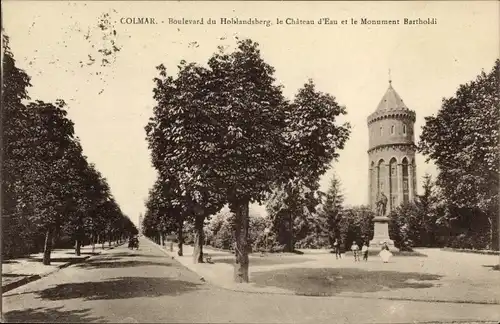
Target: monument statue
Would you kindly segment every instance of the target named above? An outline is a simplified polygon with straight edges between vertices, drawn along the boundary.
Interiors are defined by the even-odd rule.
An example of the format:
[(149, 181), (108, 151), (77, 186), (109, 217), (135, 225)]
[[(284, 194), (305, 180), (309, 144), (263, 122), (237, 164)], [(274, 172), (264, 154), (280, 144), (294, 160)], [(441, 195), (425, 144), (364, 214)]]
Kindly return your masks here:
[(377, 216), (382, 217), (384, 217), (386, 213), (386, 208), (388, 200), (387, 196), (382, 192), (383, 193), (379, 193), (376, 204), (377, 206)]

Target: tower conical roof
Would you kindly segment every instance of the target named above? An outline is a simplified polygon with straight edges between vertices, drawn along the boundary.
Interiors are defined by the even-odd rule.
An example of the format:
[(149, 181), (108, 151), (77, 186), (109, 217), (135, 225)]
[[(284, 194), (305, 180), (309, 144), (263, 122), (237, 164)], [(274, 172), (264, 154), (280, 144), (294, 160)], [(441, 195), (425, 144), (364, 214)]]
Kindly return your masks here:
[(382, 111), (399, 110), (403, 109), (404, 110), (409, 110), (399, 95), (392, 86), (392, 82), (390, 80), (389, 82), (389, 86), (386, 92), (378, 105), (376, 111)]

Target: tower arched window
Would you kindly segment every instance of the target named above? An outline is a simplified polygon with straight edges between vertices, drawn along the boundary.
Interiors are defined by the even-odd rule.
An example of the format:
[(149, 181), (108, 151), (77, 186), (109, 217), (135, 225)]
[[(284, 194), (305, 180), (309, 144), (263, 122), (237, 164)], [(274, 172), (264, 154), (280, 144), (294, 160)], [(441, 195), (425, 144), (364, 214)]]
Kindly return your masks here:
[(383, 128), (381, 125), (380, 130), (380, 134), (382, 137), (383, 133)]
[(406, 125), (403, 125), (403, 134), (407, 135), (406, 134), (407, 132)]
[(395, 127), (393, 124), (391, 127), (391, 135), (393, 135), (395, 131)]
[(390, 172), (389, 175), (389, 187), (390, 203), (389, 210), (392, 211), (396, 206), (398, 191), (398, 180), (396, 168), (397, 166), (397, 162), (395, 158), (392, 158), (389, 163)]
[(405, 156), (402, 161), (402, 166), (403, 186), (403, 203), (405, 203), (405, 204), (409, 202), (409, 187), (408, 183), (409, 179), (409, 164), (407, 159)]

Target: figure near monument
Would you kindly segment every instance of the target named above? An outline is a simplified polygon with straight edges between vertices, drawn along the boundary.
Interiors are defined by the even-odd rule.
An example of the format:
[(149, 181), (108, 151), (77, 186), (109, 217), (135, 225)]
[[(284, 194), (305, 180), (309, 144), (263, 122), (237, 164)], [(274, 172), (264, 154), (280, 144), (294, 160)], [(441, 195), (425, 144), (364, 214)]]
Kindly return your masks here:
[(377, 207), (377, 216), (380, 217), (385, 217), (386, 215), (386, 210), (388, 199), (386, 195), (382, 192), (377, 195), (376, 205)]

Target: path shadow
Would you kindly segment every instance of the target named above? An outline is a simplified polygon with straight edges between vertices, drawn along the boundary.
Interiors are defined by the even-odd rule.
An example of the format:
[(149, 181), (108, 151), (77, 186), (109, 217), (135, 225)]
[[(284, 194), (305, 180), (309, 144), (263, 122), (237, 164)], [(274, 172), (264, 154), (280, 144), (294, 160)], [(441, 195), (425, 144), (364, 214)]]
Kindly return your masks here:
[(93, 317), (89, 316), (90, 309), (72, 310), (65, 311), (61, 309), (65, 306), (61, 306), (54, 308), (39, 307), (37, 308), (31, 308), (20, 310), (16, 310), (3, 313), (3, 318), (2, 322), (13, 323), (32, 323), (36, 322), (41, 323), (73, 323), (94, 322), (105, 323), (106, 321), (101, 317)]
[(171, 278), (139, 277), (120, 277), (105, 281), (62, 284), (36, 292), (39, 298), (50, 300), (64, 300), (80, 298), (87, 300), (104, 300), (123, 299), (141, 297), (149, 297), (174, 296), (200, 289), (204, 285), (186, 281), (176, 280)]
[(24, 277), (28, 275), (24, 274), (19, 274), (5, 273), (7, 274), (2, 274), (2, 277), (9, 278), (20, 277)]
[(132, 253), (120, 252), (118, 253), (114, 253), (113, 256), (118, 257), (137, 257), (154, 258), (168, 258), (164, 255), (152, 255), (136, 253)]
[(229, 257), (231, 252), (230, 251), (226, 252), (218, 252), (204, 251), (203, 254), (205, 256), (216, 257), (220, 256), (224, 256)]
[(10, 284), (14, 282), (17, 282), (24, 279), (25, 278), (29, 277), (31, 275), (25, 274), (14, 274), (10, 273), (8, 274), (2, 274), (2, 278), (1, 282), (2, 284), (2, 288), (3, 292), (5, 292)]
[(162, 266), (167, 267), (172, 265), (170, 263), (162, 262), (143, 261), (135, 260), (116, 261), (108, 259), (102, 259), (104, 260), (99, 260), (78, 264), (77, 267), (87, 269), (110, 268), (123, 268), (128, 267), (149, 266)]
[[(271, 256), (265, 256), (261, 257), (257, 256), (251, 256), (249, 259), (250, 264), (253, 266), (277, 265), (282, 264), (292, 264), (301, 263), (314, 260), (313, 259), (302, 257), (295, 257), (291, 258), (287, 257)], [(235, 257), (228, 257), (226, 258), (221, 258), (211, 259), (215, 263), (222, 263), (231, 264), (231, 265), (235, 263)]]
[(272, 286), (293, 291), (297, 294), (306, 295), (334, 295), (343, 292), (353, 292), (360, 293), (375, 292), (386, 289), (396, 289), (407, 288), (420, 289), (433, 287), (435, 283), (429, 282), (438, 280), (443, 276), (437, 275), (412, 272), (382, 271), (370, 271), (354, 268), (290, 268), (271, 271), (265, 271), (252, 273), (250, 280), (260, 286)]
[[(52, 257), (50, 260), (50, 262), (64, 263), (77, 263), (82, 261), (86, 257), (82, 256), (78, 257), (79, 256), (75, 256), (73, 257)], [(26, 261), (31, 262), (36, 262), (40, 263), (43, 262), (43, 257), (31, 257)]]
[[(93, 256), (101, 254), (100, 252), (81, 252), (80, 255), (89, 255)], [(74, 252), (69, 252), (66, 254), (72, 255), (76, 255), (76, 253)]]
[(483, 267), (491, 268), (493, 270), (500, 271), (500, 264), (495, 264), (497, 265), (483, 265)]
[(12, 264), (19, 263), (18, 261), (14, 260), (2, 260), (2, 264)]

